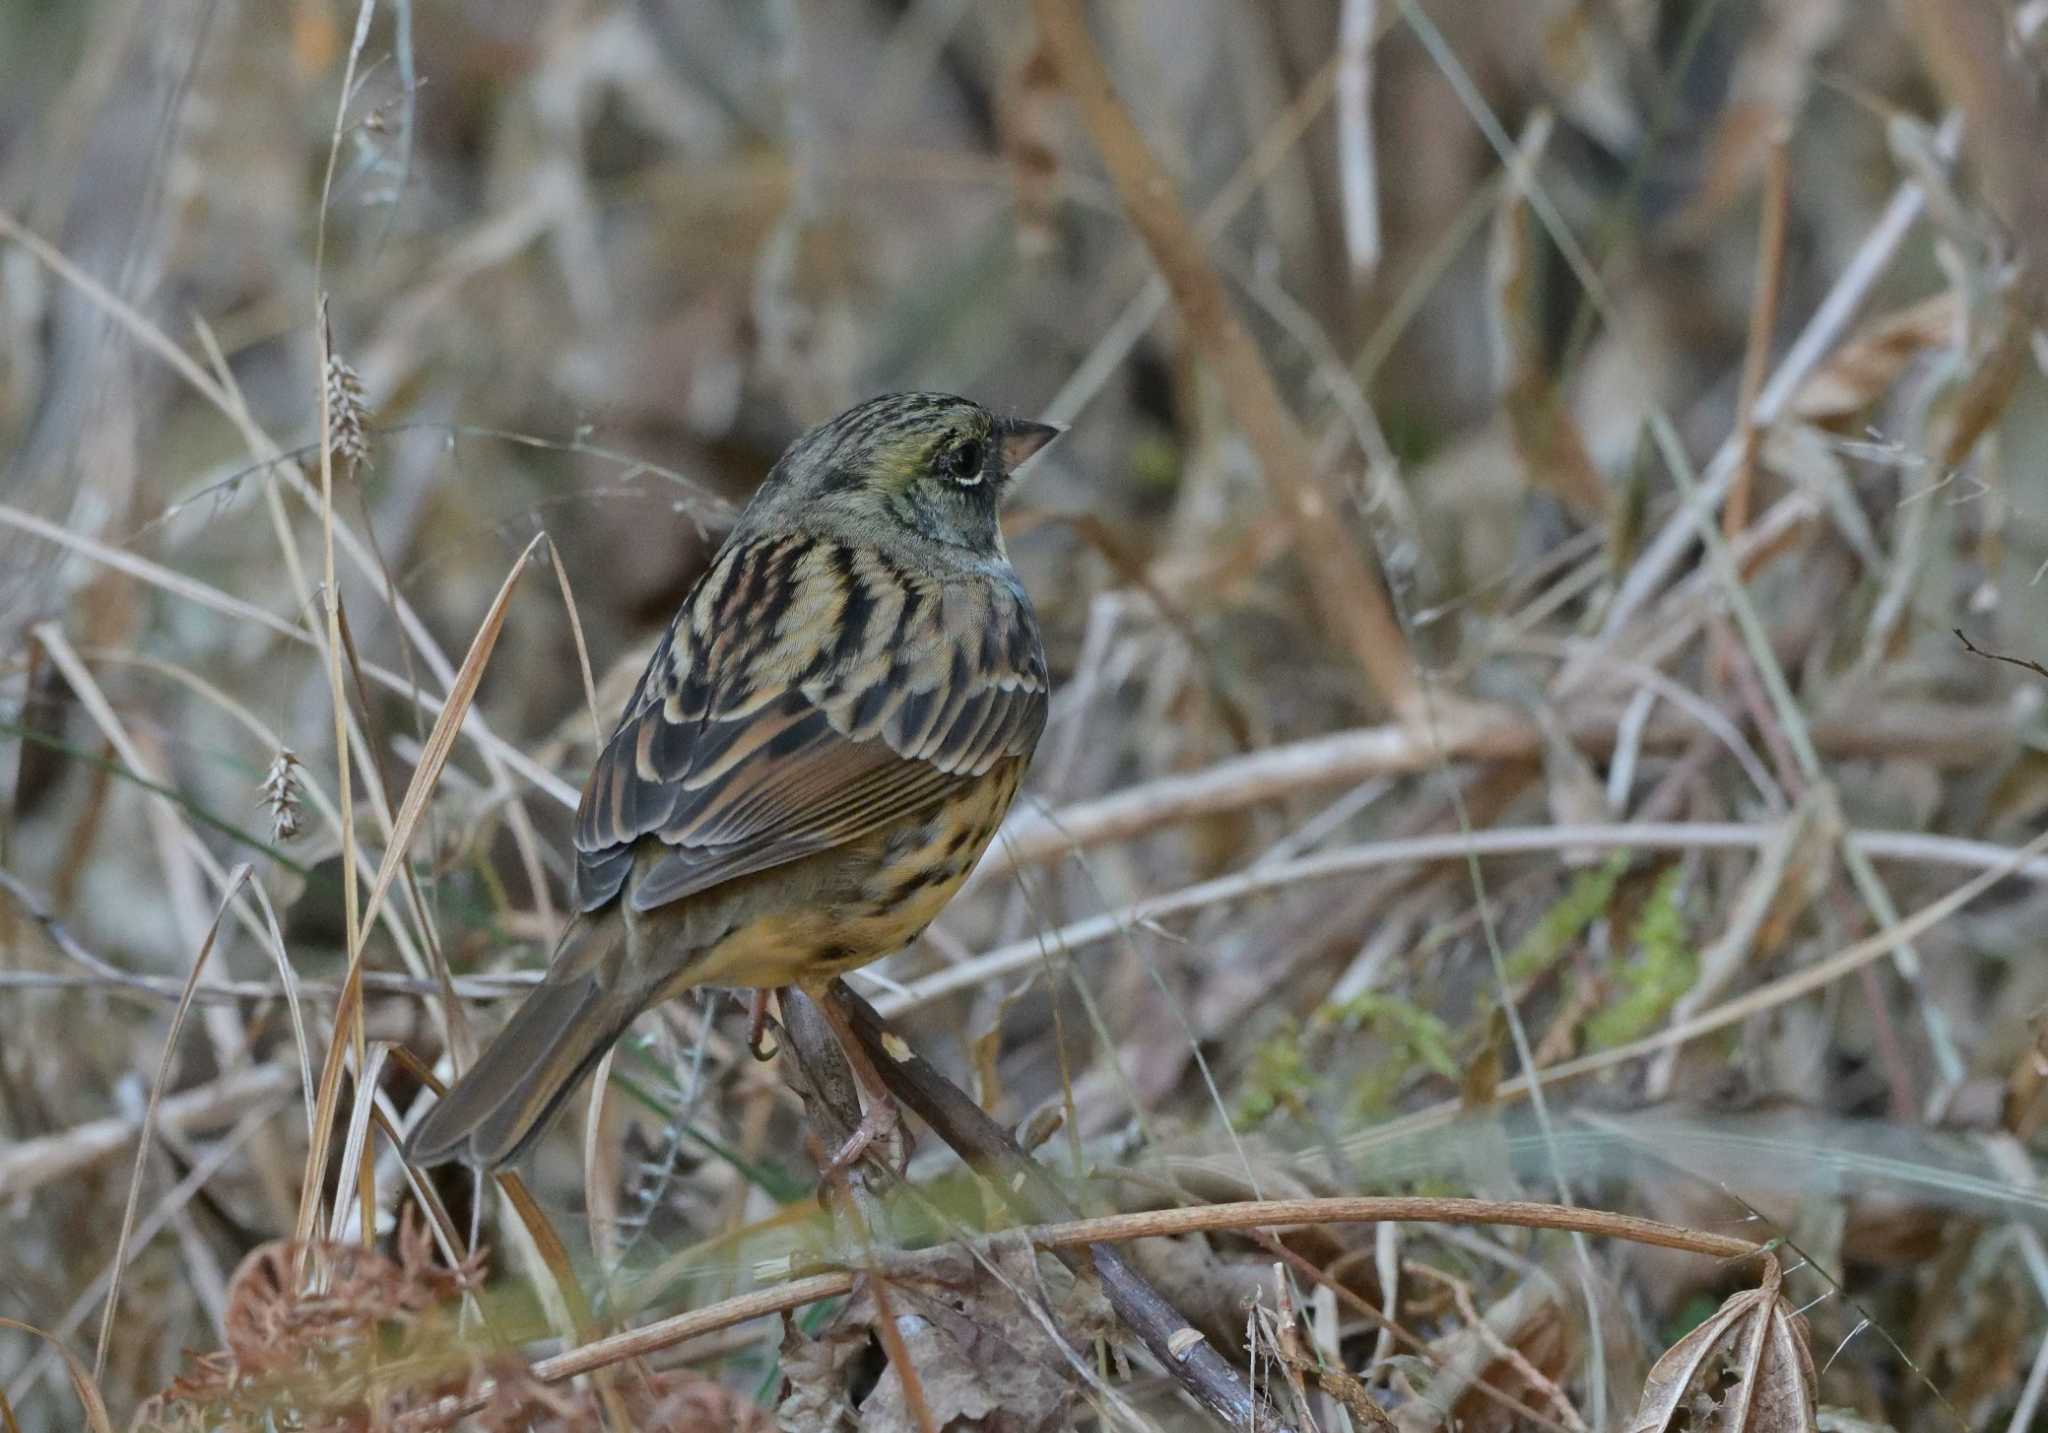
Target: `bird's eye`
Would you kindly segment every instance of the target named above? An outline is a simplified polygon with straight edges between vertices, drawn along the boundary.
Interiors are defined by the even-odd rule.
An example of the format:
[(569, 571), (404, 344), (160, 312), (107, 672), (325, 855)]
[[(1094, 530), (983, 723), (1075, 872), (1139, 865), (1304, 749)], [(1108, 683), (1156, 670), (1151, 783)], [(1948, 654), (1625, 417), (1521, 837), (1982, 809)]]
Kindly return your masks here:
[(943, 473), (955, 482), (970, 485), (981, 480), (985, 455), (985, 446), (979, 438), (970, 438), (954, 446), (942, 457), (940, 465)]

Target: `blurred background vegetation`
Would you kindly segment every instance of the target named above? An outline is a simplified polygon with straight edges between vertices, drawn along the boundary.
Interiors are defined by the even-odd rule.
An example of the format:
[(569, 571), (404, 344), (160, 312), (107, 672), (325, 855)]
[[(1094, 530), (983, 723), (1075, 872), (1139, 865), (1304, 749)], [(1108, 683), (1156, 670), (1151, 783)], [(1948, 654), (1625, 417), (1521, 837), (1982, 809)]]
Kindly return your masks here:
[[(1009, 847), (926, 940), (855, 982), (1005, 1124), (1058, 1108), (1057, 1162), (1091, 1210), (1290, 1194), (1433, 1192), (1583, 1203), (1761, 1239), (1789, 1236), (1787, 1301), (1809, 1320), (1822, 1403), (1895, 1429), (2032, 1427), (2048, 1372), (2040, 1088), (2048, 1063), (2048, 867), (2011, 856), (2048, 825), (2040, 672), (1984, 654), (2047, 660), (2048, 502), (2041, 0), (1100, 0), (1088, 30), (1167, 183), (1147, 192), (1202, 234), (1201, 274), (1167, 265), (1027, 6), (947, 0), (0, 0), (0, 1310), (84, 1351), (116, 1416), (217, 1360), (421, 1339), (443, 1286), (399, 1239), (408, 1187), (388, 1142), (369, 1137), (380, 1248), (349, 1324), (296, 1324), (251, 1292), (251, 1258), (295, 1231), (316, 1078), (347, 961), (343, 853), (370, 882), (453, 669), (529, 541), (549, 538), (514, 592), (473, 712), (367, 945), (366, 1034), (433, 1061), (542, 957), (562, 917), (568, 814), (594, 748), (579, 640), (605, 725), (740, 501), (799, 430), (876, 391), (930, 386), (1074, 426), (1016, 495), (1009, 542), (1039, 608), (1060, 693)], [(1622, 1426), (1652, 1362), (1757, 1270), (1559, 1233), (1333, 1225), (1289, 1241), (1325, 1273), (1314, 1337), (1409, 1429)], [(649, 1019), (620, 1056), (588, 1178), (582, 1118), (563, 1122), (530, 1182), (612, 1325), (730, 1295), (814, 1205), (796, 1098), (740, 1047), (744, 1013), (720, 996)], [(910, 1428), (859, 1299), (655, 1356), (638, 1419), (823, 1426), (833, 1406)], [(976, 1314), (1044, 1378), (996, 1380), (976, 1428), (1196, 1422), (1141, 1359), (1116, 1414), (978, 1274)], [(1274, 1306), (1273, 1253), (1232, 1235), (1134, 1245), (1191, 1321), (1236, 1357), (1253, 1297)], [(339, 826), (319, 495), (323, 384), (337, 440), (333, 503), (355, 749), (353, 830)], [(78, 1427), (76, 1398), (48, 1343), (0, 1330), (0, 1390), (23, 1429)], [(497, 1295), (544, 1338), (517, 1220), (443, 1174), (456, 1222), (479, 1218)], [(1284, 407), (1279, 445), (1227, 348), (1235, 321)], [(1707, 511), (1732, 561), (1708, 560), (1679, 501), (1696, 481), (1736, 496)], [(934, 1398), (959, 1398), (991, 1362), (925, 1351)], [(1977, 876), (1987, 888), (1898, 941), (1867, 939)], [(1393, 656), (1363, 665), (1349, 617), (1386, 604)], [(501, 1425), (595, 1427), (589, 1391)], [(124, 1224), (134, 1222), (110, 1340), (95, 1332)], [(196, 1392), (146, 1409), (141, 1427), (200, 1427)], [(203, 947), (199, 1001), (167, 1051), (178, 996)], [(944, 1190), (949, 1157), (925, 1139), (911, 1179)], [(381, 1087), (397, 1120), (420, 1085), (392, 1064)], [(1559, 1065), (1539, 1120), (1514, 1080)], [(1306, 1415), (1341, 1428), (1343, 1399), (1311, 1388)], [(483, 1355), (422, 1388), (475, 1387)], [(254, 871), (207, 942), (237, 862)], [(1185, 300), (1220, 282), (1223, 316)]]

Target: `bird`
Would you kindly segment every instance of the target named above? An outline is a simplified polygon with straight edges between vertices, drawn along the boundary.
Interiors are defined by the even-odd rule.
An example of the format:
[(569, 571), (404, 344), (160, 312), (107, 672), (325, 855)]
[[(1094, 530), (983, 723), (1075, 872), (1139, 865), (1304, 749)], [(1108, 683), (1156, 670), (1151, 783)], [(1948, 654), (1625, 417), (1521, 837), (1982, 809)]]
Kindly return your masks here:
[[(1046, 722), (1050, 684), (1036, 613), (1004, 547), (998, 508), (1013, 479), (1063, 429), (1006, 416), (952, 394), (914, 392), (877, 396), (802, 434), (778, 459), (668, 626), (588, 777), (574, 821), (574, 911), (540, 981), (474, 1063), (417, 1122), (404, 1149), (415, 1166), (460, 1161), (487, 1171), (518, 1161), (637, 1015), (694, 987), (753, 988), (758, 1019), (768, 991), (794, 985), (817, 999), (834, 977), (908, 946), (960, 889), (1011, 807)], [(831, 1162), (842, 1168), (893, 1122), (894, 1111), (831, 1001), (818, 999), (870, 1094), (870, 1110)]]

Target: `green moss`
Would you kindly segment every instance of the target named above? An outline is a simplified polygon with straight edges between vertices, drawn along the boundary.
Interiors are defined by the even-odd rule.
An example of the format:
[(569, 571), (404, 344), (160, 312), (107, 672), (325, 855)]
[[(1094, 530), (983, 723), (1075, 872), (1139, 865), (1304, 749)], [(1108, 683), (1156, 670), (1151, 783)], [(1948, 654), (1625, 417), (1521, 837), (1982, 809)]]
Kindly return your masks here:
[(1697, 980), (1698, 958), (1687, 942), (1684, 917), (1678, 906), (1679, 869), (1675, 866), (1660, 878), (1637, 923), (1634, 934), (1638, 952), (1615, 971), (1616, 997), (1587, 1021), (1587, 1035), (1594, 1049), (1625, 1043), (1646, 1033), (1666, 1014), (1675, 1000)]
[(1519, 985), (1542, 974), (1607, 908), (1617, 885), (1631, 861), (1628, 852), (1616, 851), (1602, 866), (1580, 873), (1562, 898), (1546, 911), (1507, 956), (1506, 966), (1510, 982)]
[(1315, 1024), (1318, 1028), (1370, 1033), (1386, 1048), (1383, 1054), (1366, 1064), (1352, 1082), (1350, 1106), (1359, 1116), (1385, 1113), (1404, 1081), (1419, 1065), (1452, 1081), (1460, 1076), (1449, 1027), (1441, 1018), (1408, 1001), (1383, 992), (1368, 992), (1350, 1001), (1318, 1011)]
[(1253, 1127), (1283, 1107), (1299, 1113), (1313, 1080), (1306, 1058), (1306, 1041), (1298, 1023), (1289, 1019), (1278, 1031), (1255, 1047), (1241, 1084), (1233, 1117), (1240, 1127)]
[(1135, 439), (1130, 446), (1127, 461), (1127, 471), (1135, 486), (1148, 495), (1169, 495), (1178, 489), (1183, 468), (1183, 456), (1178, 446), (1168, 435), (1158, 432), (1148, 432)]

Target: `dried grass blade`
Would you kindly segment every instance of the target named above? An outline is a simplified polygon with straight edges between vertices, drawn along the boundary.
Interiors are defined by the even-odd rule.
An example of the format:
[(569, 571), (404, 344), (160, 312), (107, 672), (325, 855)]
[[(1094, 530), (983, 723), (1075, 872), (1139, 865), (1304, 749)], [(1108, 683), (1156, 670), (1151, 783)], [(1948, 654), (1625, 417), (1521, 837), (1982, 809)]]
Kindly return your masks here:
[(194, 960), (168, 1030), (138, 1136), (136, 1156), (112, 1263), (112, 1272), (99, 1331), (93, 1373), (95, 1381), (103, 1374), (127, 1255), (127, 1246), (133, 1229), (147, 1157), (155, 1131), (156, 1116), (169, 1075), (170, 1062), (201, 975), (235, 895), (250, 875), (251, 867), (244, 862), (232, 869), (210, 925)]
[[(433, 922), (432, 911), (420, 889), (416, 874), (409, 865), (401, 867), (411, 911), (419, 932), (420, 953), (403, 947), (416, 975), (428, 970), (441, 987), (442, 1003), (429, 1009), (439, 1018), (444, 1045), (467, 1053), (473, 1048), (463, 1009), (455, 995), (445, 955)], [(358, 702), (359, 744), (377, 779), (368, 786), (380, 821), (389, 837), (391, 826), (389, 793), (393, 786), (383, 753), (384, 749), (371, 711), (364, 669), (344, 608), (339, 611), (343, 648), (355, 685)], [(403, 929), (395, 914), (389, 922), (394, 929)]]
[(579, 1338), (588, 1340), (595, 1328), (592, 1312), (577, 1280), (565, 1245), (540, 1207), (517, 1174), (507, 1171), (496, 1175), (498, 1184), (531, 1236), (537, 1252), (557, 1284)]
[(508, 613), (510, 598), (535, 551), (548, 539), (545, 533), (537, 535), (516, 558), (484, 618), (455, 678), (448, 698), (429, 736), (396, 818), (391, 845), (380, 866), (364, 910), (365, 924), (375, 920), (439, 776), (448, 760)]
[[(337, 1189), (362, 1185), (368, 1162), (366, 1158), (368, 1132), (380, 1078), (390, 1050), (389, 1041), (370, 1043), (360, 1077), (356, 1080), (349, 1123), (337, 1176)], [(337, 1244), (345, 1241), (347, 1220), (346, 1206), (338, 1200), (331, 1219), (328, 1240)], [(375, 1238), (374, 1204), (366, 1200), (361, 1207), (360, 1232), (366, 1244)]]
[(1337, 94), (1338, 161), (1346, 248), (1354, 282), (1372, 277), (1383, 253), (1372, 119), (1372, 43), (1379, 26), (1377, 0), (1345, 0), (1339, 23)]
[[(32, 632), (123, 764), (169, 804), (174, 817), (183, 818), (190, 805), (179, 794), (158, 762), (148, 759), (57, 622), (39, 623)], [(183, 819), (174, 829), (181, 847), (223, 894), (230, 886), (229, 873), (206, 845)], [(266, 938), (262, 927), (245, 905), (237, 907), (238, 918), (257, 940)], [(196, 939), (198, 927), (195, 911), (190, 931)], [(166, 837), (165, 850), (172, 850)]]
[[(318, 645), (317, 636), (305, 628), (203, 582), (8, 505), (0, 503), (0, 526), (12, 527), (76, 551), (109, 568), (127, 573), (168, 593), (236, 619), (252, 622), (302, 645)], [(501, 738), (479, 726), (469, 734), (487, 761), (499, 762), (563, 806), (573, 810), (578, 797), (575, 788)], [(362, 665), (366, 676), (418, 706), (438, 710), (443, 703), (417, 690), (403, 676), (368, 661)]]
[(316, 1102), (312, 1069), (311, 1047), (303, 1017), (298, 978), (287, 954), (280, 926), (272, 902), (260, 882), (252, 882), (251, 888), (271, 937), (270, 947), (284, 993), (298, 1059), (309, 1142), (314, 1138), (315, 1130), (311, 1122)]
[(294, 623), (179, 572), (7, 504), (0, 504), (0, 523), (73, 550), (110, 569), (124, 573), (161, 590), (240, 621), (252, 622), (295, 641), (307, 641), (310, 635)]
[[(344, 917), (352, 983), (362, 944), (363, 921), (357, 900), (356, 849), (354, 829), (351, 751), (348, 726), (349, 710), (341, 669), (340, 601), (334, 553), (332, 483), (333, 474), (331, 386), (323, 381), (332, 354), (325, 294), (319, 299), (316, 326), (321, 383), (319, 408), (321, 441), (321, 511), (323, 542), (323, 581), (326, 628), (325, 652), (333, 719), (341, 829)], [(339, 1046), (345, 1031), (355, 1028), (356, 1052), (359, 1066), (364, 1054), (359, 1028), (353, 1020), (352, 999), (359, 1002), (359, 992), (344, 991), (334, 1038)], [(364, 0), (364, 11), (359, 19), (358, 42), (367, 23), (370, 0)], [(394, 839), (394, 849), (403, 845)]]
[[(373, 924), (459, 732), (505, 620), (513, 590), (534, 551), (546, 537), (538, 534), (515, 560), (474, 637), (422, 753), (395, 820), (391, 842), (384, 855), (362, 913), (364, 926)], [(330, 1129), (337, 1096), (341, 1063), (350, 1025), (360, 1013), (363, 952), (360, 943), (353, 943), (333, 1035), (321, 1079), (315, 1127), (321, 1132)], [(317, 1217), (319, 1192), (325, 1180), (327, 1140), (317, 1137), (310, 1148), (296, 1238), (302, 1246), (311, 1236)], [(339, 694), (338, 671), (332, 674)], [(338, 654), (338, 642), (330, 651)]]
[[(321, 504), (324, 558), (325, 655), (334, 732), (337, 802), (340, 812), (344, 918), (349, 962), (318, 1094), (295, 1233), (295, 1275), (302, 1278), (321, 1200), (328, 1149), (327, 1132), (332, 1126), (344, 1051), (353, 1038), (360, 1071), (364, 1058), (360, 1030), (362, 923), (357, 897), (356, 866), (358, 855), (354, 829), (351, 751), (348, 726), (348, 704), (340, 668), (339, 599), (334, 558), (330, 386), (323, 381), (330, 357), (325, 294), (318, 300), (317, 325), (319, 385)], [(386, 853), (386, 864), (405, 847), (395, 836)]]
[(1740, 377), (1737, 413), (1740, 453), (1722, 511), (1724, 533), (1732, 540), (1748, 525), (1751, 494), (1762, 426), (1757, 419), (1756, 409), (1777, 316), (1783, 274), (1789, 182), (1789, 128), (1782, 125), (1770, 138), (1759, 239), (1759, 278), (1756, 286)]
[(226, 412), (230, 409), (226, 394), (191, 356), (172, 342), (164, 332), (44, 239), (21, 226), (9, 213), (0, 209), (0, 238), (10, 239), (26, 248), (36, 259), (118, 322), (119, 326), (144, 347), (157, 354), (207, 400)]
[(617, 1260), (618, 1198), (619, 1179), (614, 1160), (608, 1158), (601, 1139), (606, 1094), (617, 1049), (613, 1046), (600, 1059), (592, 1078), (583, 1142), (585, 1206), (590, 1241), (597, 1264), (597, 1280), (601, 1288), (609, 1283)]
[(114, 1433), (112, 1421), (95, 1379), (75, 1353), (41, 1329), (25, 1322), (0, 1315), (0, 1327), (11, 1328), (44, 1340), (57, 1349), (64, 1360), (75, 1390), (84, 1406), (91, 1433)]
[[(0, 1148), (0, 1197), (12, 1198), (108, 1159), (124, 1147), (134, 1131), (133, 1121), (116, 1114), (54, 1134), (15, 1142)], [(280, 1066), (264, 1065), (235, 1072), (216, 1081), (170, 1097), (158, 1118), (165, 1127), (187, 1131), (226, 1123), (251, 1103), (286, 1093), (290, 1077)]]
[(578, 659), (580, 673), (595, 744), (603, 745), (604, 735), (591, 663), (579, 611), (565, 566), (558, 548), (551, 538), (546, 538), (550, 563), (557, 578)]
[[(451, 1267), (461, 1267), (465, 1254), (471, 1252), (434, 1184), (411, 1165), (401, 1162), (400, 1169), (414, 1198), (427, 1214), (436, 1243)], [(391, 1045), (387, 1052), (391, 1063), (407, 1071), (437, 1095), (444, 1094), (446, 1086), (430, 1067), (402, 1045)], [(380, 1093), (374, 1116), (395, 1148), (403, 1147), (403, 1126), (394, 1106)], [(488, 1325), (488, 1316), (473, 1290), (465, 1289), (464, 1299)]]

